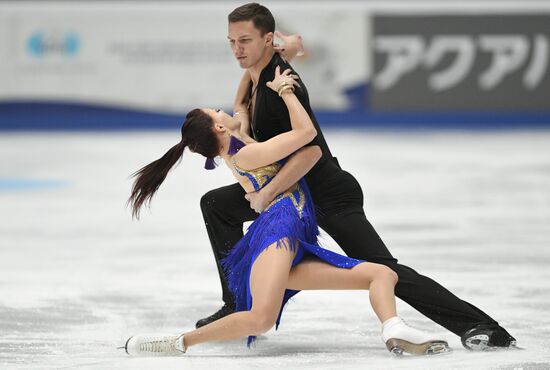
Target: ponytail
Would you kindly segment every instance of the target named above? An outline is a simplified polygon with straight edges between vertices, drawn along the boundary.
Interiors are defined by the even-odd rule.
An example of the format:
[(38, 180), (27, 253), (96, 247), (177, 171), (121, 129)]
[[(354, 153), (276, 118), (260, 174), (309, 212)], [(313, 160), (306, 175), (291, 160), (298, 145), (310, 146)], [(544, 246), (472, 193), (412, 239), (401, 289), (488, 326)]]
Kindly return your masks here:
[(131, 205), (132, 209), (132, 216), (139, 219), (140, 209), (144, 204), (149, 205), (153, 196), (165, 179), (169, 171), (181, 158), (186, 147), (189, 147), (190, 151), (198, 153), (208, 158), (216, 157), (219, 153), (220, 149), (220, 145), (217, 137), (213, 129), (213, 120), (207, 113), (200, 109), (194, 109), (187, 113), (185, 121), (182, 125), (181, 130), (181, 141), (167, 152), (159, 159), (140, 169), (131, 176), (135, 178), (130, 197), (127, 203)]
[(174, 146), (159, 159), (145, 166), (130, 176), (136, 178), (133, 184), (131, 195), (127, 203), (131, 205), (132, 209), (132, 216), (139, 220), (141, 206), (142, 207), (144, 204), (149, 205), (153, 196), (165, 179), (171, 168), (180, 160), (187, 145), (183, 140)]

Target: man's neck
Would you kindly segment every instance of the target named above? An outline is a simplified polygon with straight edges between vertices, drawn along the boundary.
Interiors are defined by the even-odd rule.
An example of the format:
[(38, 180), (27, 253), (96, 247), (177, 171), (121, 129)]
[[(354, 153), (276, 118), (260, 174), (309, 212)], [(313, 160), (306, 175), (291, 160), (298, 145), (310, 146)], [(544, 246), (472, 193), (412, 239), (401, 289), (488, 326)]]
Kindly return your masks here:
[(257, 85), (259, 78), (260, 75), (263, 69), (268, 65), (272, 58), (275, 52), (271, 47), (270, 49), (266, 50), (265, 54), (264, 55), (255, 65), (248, 68), (250, 75), (254, 85)]

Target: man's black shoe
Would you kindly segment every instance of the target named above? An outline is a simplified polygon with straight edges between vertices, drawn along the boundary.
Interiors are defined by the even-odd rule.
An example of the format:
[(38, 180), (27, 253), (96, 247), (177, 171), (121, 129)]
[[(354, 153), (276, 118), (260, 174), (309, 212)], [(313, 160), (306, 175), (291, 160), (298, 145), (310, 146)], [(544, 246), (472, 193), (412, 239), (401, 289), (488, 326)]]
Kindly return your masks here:
[(226, 316), (230, 314), (234, 313), (234, 311), (233, 307), (228, 305), (229, 304), (224, 304), (219, 310), (210, 316), (207, 317), (199, 320), (196, 323), (196, 328), (199, 328), (217, 320)]
[(495, 324), (479, 324), (465, 333), (461, 339), (463, 346), (468, 349), (474, 351), (487, 351), (500, 349), (517, 348), (516, 339), (509, 334), (505, 329)]

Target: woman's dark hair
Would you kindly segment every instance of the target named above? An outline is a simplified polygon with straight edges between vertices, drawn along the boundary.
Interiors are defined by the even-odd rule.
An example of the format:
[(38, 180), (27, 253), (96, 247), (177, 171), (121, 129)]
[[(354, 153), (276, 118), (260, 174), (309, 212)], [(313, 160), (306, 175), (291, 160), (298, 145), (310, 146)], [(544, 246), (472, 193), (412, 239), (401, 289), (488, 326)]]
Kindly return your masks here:
[(232, 23), (252, 20), (255, 28), (259, 30), (262, 37), (267, 33), (275, 31), (275, 21), (273, 16), (269, 9), (257, 3), (248, 3), (233, 10), (228, 16), (228, 22)]
[(198, 153), (208, 158), (213, 158), (219, 155), (219, 143), (216, 135), (213, 129), (213, 121), (211, 117), (203, 111), (199, 109), (194, 109), (187, 114), (181, 129), (181, 141), (170, 149), (159, 159), (145, 166), (131, 175), (135, 178), (130, 197), (128, 201), (132, 208), (132, 216), (139, 219), (140, 209), (144, 204), (149, 205), (153, 196), (165, 179), (169, 171), (177, 162), (181, 160), (185, 147), (188, 147), (190, 151)]

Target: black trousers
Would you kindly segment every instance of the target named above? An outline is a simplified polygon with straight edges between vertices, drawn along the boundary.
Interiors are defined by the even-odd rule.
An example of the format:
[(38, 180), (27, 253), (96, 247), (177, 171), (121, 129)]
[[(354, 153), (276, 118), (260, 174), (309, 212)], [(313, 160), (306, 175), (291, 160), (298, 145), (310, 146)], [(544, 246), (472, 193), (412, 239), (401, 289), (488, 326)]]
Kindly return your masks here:
[[(435, 281), (418, 273), (410, 267), (399, 264), (389, 251), (365, 215), (363, 208), (363, 194), (359, 184), (353, 176), (345, 171), (338, 169), (323, 177), (323, 181), (308, 182), (316, 209), (317, 222), (338, 244), (348, 256), (370, 262), (384, 264), (396, 272), (399, 277), (395, 292), (396, 296), (409, 304), (424, 315), (457, 335), (462, 336), (467, 330), (480, 323), (496, 323), (493, 319), (476, 307), (460, 299)], [(233, 306), (233, 301), (220, 261), (243, 235), (243, 223), (255, 219), (258, 215), (252, 210), (244, 197), (245, 193), (238, 183), (207, 192), (201, 199), (201, 207), (206, 226), (217, 264), (223, 291), (223, 301)]]

